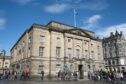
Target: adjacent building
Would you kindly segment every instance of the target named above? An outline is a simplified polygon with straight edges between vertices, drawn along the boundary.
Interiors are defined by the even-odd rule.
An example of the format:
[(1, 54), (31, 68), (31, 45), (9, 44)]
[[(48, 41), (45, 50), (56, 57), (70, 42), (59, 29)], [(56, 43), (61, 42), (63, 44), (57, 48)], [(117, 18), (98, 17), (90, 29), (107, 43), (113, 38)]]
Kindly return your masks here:
[(122, 32), (119, 33), (117, 30), (114, 35), (112, 31), (110, 35), (110, 36), (106, 38), (103, 39), (103, 51), (104, 55), (105, 63), (106, 68), (110, 71), (121, 71), (126, 70), (126, 40)]
[(0, 54), (0, 73), (4, 73), (4, 71), (9, 70), (10, 66), (10, 59), (11, 57), (10, 56), (6, 56), (6, 52), (7, 51), (3, 50), (2, 51)]
[(27, 29), (12, 48), (11, 51), (11, 57), (12, 55), (11, 64), (12, 68), (20, 71), (21, 70), (26, 70), (26, 69), (30, 71), (30, 76), (41, 76), (40, 72), (43, 70), (44, 70), (45, 74), (45, 76), (50, 77), (57, 76), (57, 74), (59, 70), (64, 71), (72, 71), (70, 72), (78, 71), (81, 78), (82, 76), (82, 79), (84, 75), (86, 76), (88, 71), (99, 70), (103, 69), (104, 67), (103, 55), (102, 40), (101, 40), (97, 38), (96, 37), (94, 32), (83, 29), (82, 29), (65, 24), (58, 22), (54, 21), (50, 21), (47, 25), (34, 24), (28, 29)]

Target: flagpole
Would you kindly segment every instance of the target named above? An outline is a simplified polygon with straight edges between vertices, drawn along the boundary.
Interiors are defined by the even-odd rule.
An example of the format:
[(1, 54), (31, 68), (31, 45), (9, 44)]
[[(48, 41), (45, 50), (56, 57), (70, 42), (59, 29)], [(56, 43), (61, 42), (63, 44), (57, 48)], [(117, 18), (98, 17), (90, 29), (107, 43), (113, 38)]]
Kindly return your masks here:
[(76, 11), (74, 7), (74, 27), (76, 27)]

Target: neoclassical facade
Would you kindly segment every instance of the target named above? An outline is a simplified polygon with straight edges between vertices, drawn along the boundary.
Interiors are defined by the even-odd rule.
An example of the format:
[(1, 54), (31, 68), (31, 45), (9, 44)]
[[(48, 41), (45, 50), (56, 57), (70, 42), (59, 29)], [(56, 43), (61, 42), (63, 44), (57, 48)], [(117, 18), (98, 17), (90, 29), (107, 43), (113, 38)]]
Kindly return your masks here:
[(40, 73), (43, 69), (45, 73), (45, 76), (50, 77), (56, 76), (58, 71), (60, 70), (65, 71), (69, 70), (73, 72), (73, 71), (77, 71), (80, 73), (78, 74), (83, 74), (86, 76), (88, 71), (99, 70), (104, 68), (103, 53), (102, 42), (100, 39), (96, 38), (95, 33), (87, 30), (82, 29), (58, 22), (54, 21), (50, 21), (47, 25), (33, 24), (28, 30), (27, 29), (12, 48), (11, 50), (11, 54), (12, 58), (11, 63), (12, 68), (14, 68), (18, 70), (24, 70), (27, 68), (29, 69), (31, 77), (32, 76), (38, 76), (42, 75)]
[(106, 38), (103, 39), (103, 50), (104, 54), (105, 64), (106, 68), (110, 71), (122, 71), (126, 70), (126, 40), (122, 32), (119, 33), (117, 30), (114, 35), (112, 31), (110, 35), (110, 36)]

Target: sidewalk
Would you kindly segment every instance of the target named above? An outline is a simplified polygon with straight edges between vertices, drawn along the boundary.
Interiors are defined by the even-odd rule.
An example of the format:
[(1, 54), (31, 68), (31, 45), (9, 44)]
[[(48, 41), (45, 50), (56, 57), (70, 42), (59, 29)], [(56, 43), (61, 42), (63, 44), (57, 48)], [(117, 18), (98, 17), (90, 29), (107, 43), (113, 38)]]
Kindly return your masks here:
[(44, 78), (44, 80), (41, 80), (41, 78), (35, 77), (36, 78), (32, 78), (28, 80), (32, 81), (45, 82), (62, 82), (62, 81), (66, 82), (70, 81), (68, 82), (73, 81), (86, 81), (90, 79), (84, 78), (85, 79), (72, 80), (58, 80), (57, 78), (53, 78), (49, 79), (50, 78)]
[(86, 77), (83, 79), (78, 79), (78, 81), (86, 81), (90, 80)]

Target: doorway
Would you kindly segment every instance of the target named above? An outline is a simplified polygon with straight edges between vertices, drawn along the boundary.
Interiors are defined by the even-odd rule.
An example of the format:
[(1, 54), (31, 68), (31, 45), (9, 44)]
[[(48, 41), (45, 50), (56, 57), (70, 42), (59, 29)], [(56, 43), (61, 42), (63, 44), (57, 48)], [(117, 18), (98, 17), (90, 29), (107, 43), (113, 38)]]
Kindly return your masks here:
[(84, 78), (83, 70), (83, 66), (84, 65), (80, 64), (78, 66), (78, 71), (80, 75), (79, 78), (82, 79)]

